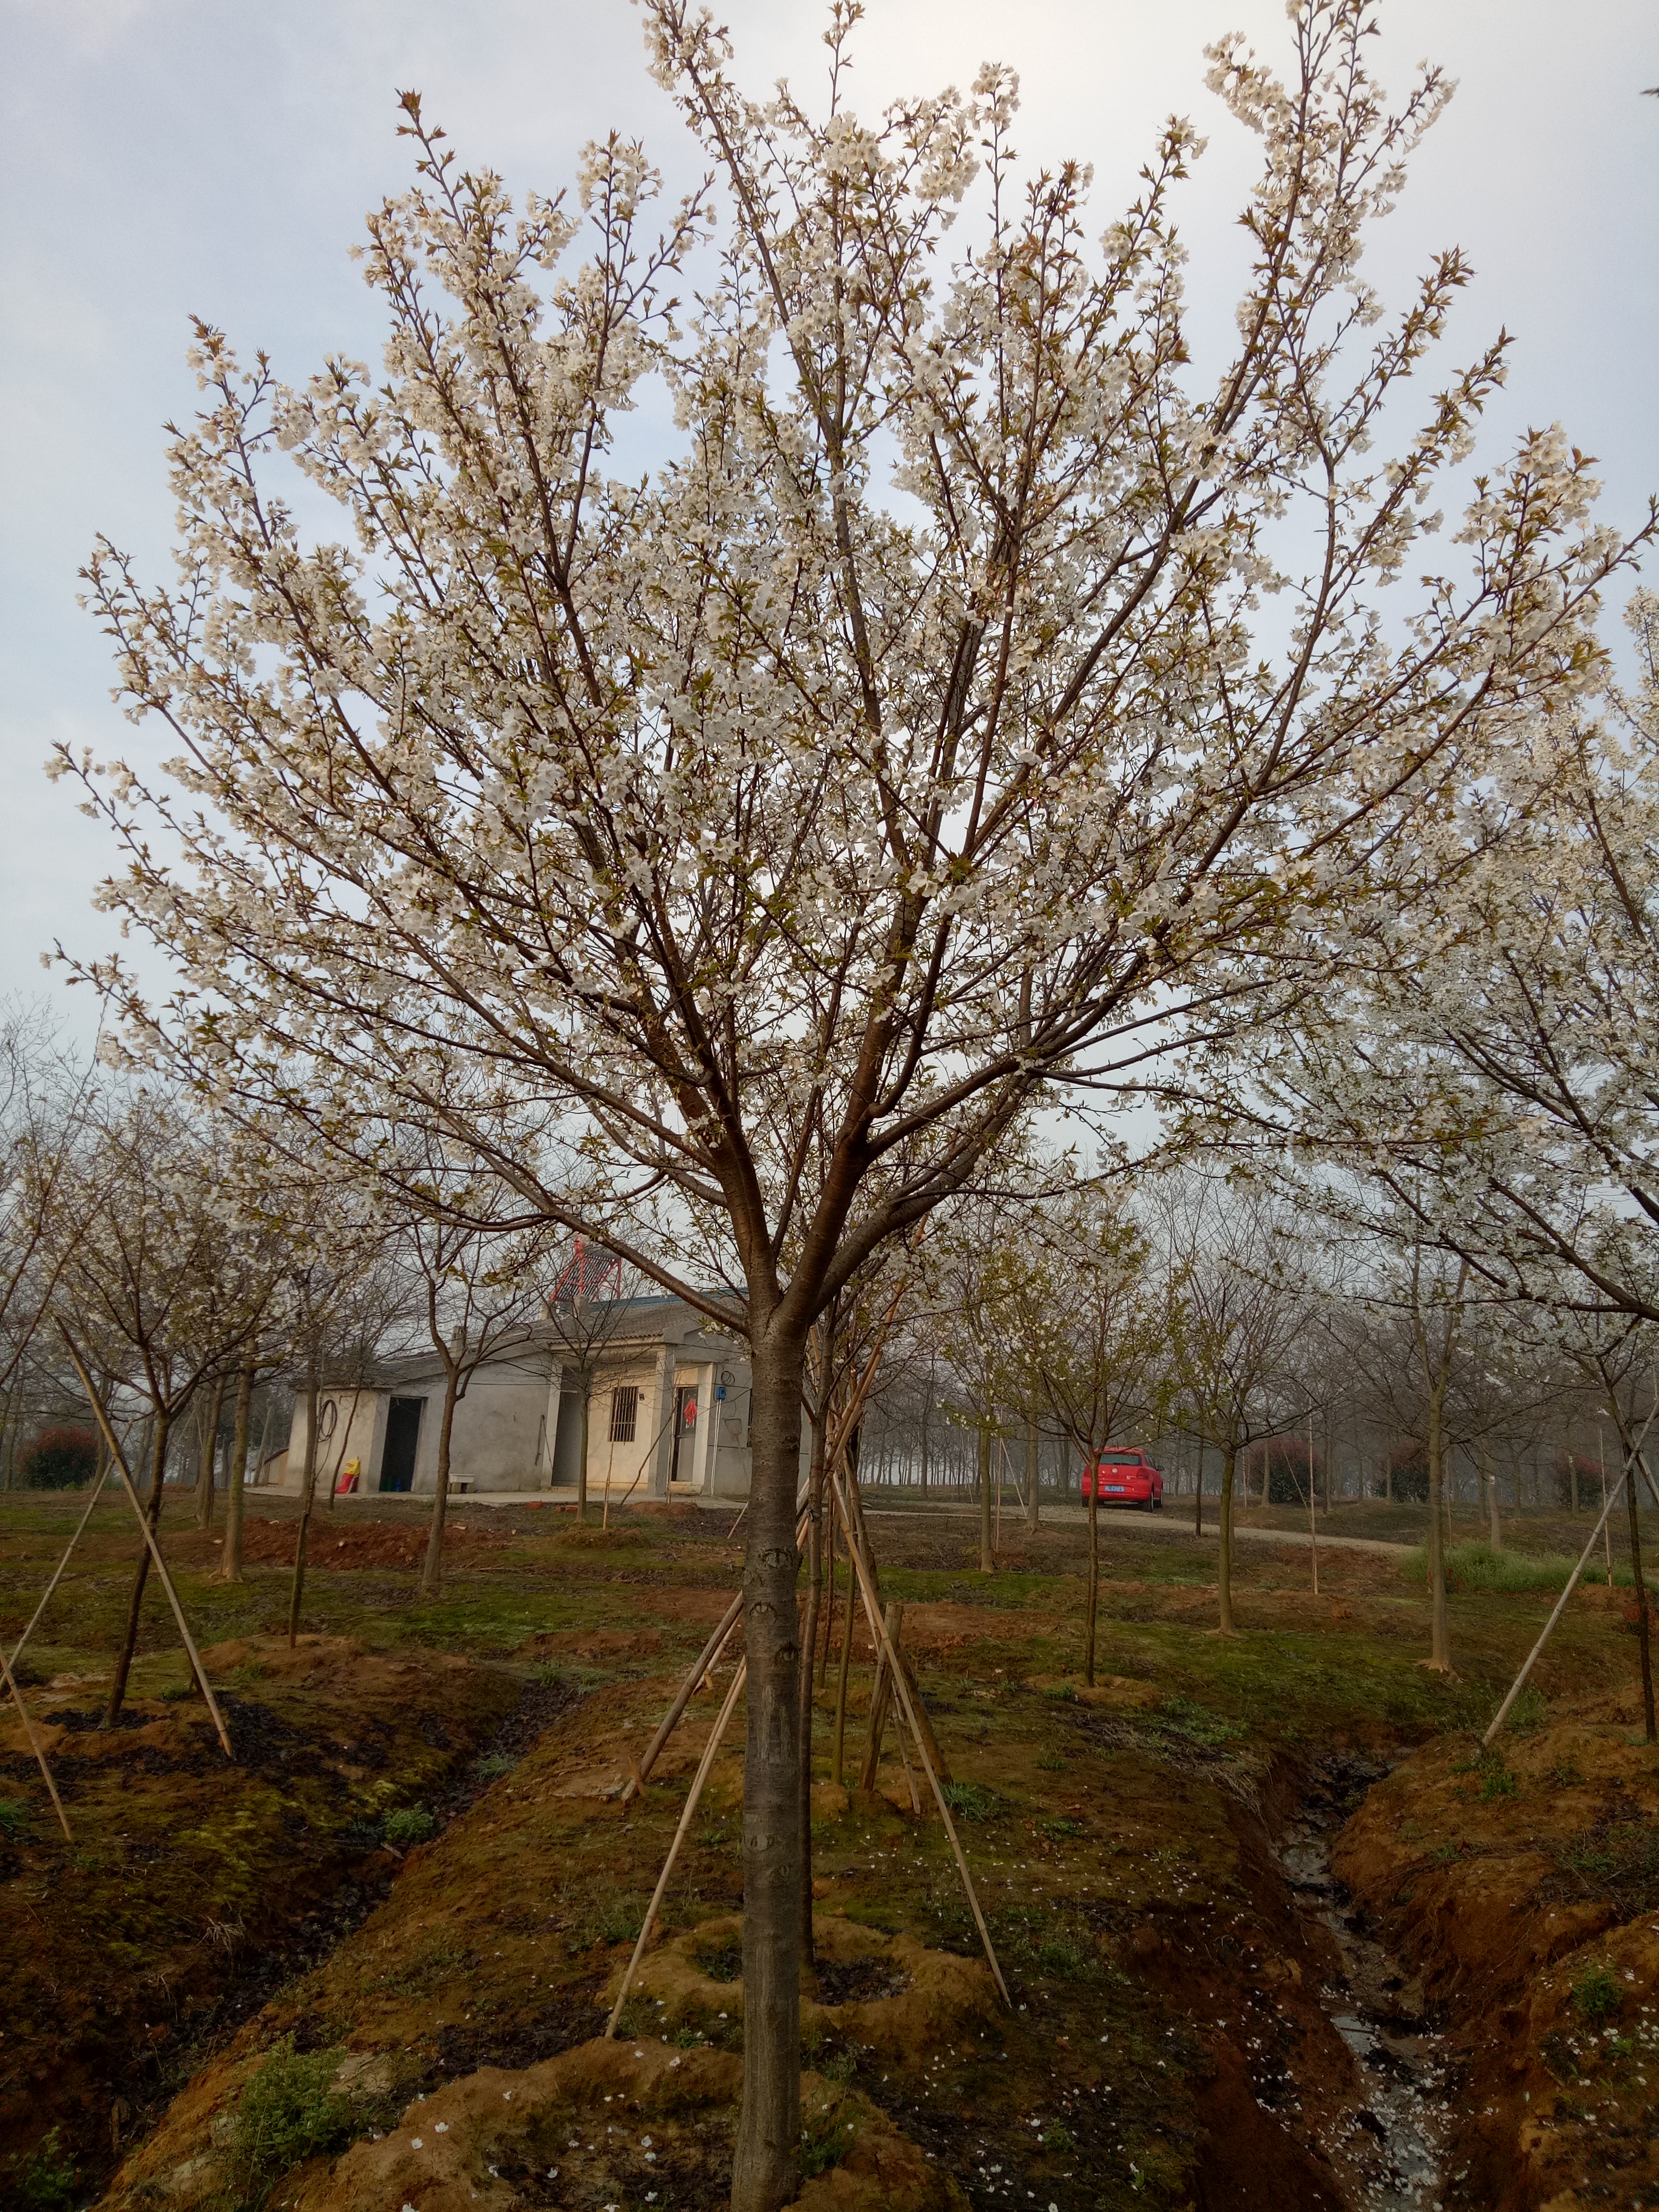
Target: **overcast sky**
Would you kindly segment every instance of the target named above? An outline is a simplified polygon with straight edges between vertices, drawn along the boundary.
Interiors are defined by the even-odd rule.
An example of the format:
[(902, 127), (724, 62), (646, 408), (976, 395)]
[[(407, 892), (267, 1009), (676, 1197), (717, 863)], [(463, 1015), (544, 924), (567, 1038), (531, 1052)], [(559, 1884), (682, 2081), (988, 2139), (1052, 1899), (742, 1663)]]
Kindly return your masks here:
[[(0, 599), (0, 989), (61, 994), (37, 963), (56, 938), (84, 955), (110, 944), (114, 927), (88, 905), (112, 848), (40, 767), (55, 738), (109, 750), (144, 744), (110, 704), (107, 645), (76, 603), (76, 572), (99, 531), (160, 569), (170, 526), (161, 424), (194, 402), (182, 358), (191, 313), (214, 321), (297, 380), (334, 349), (376, 358), (373, 303), (347, 253), (368, 208), (408, 180), (408, 144), (395, 137), (395, 92), (417, 87), (465, 160), (500, 169), (516, 193), (567, 183), (580, 144), (613, 127), (642, 136), (672, 183), (690, 179), (694, 158), (665, 98), (646, 76), (637, 14), (622, 0), (8, 0), (0, 1), (0, 165), (3, 165)], [(1516, 335), (1509, 388), (1488, 420), (1494, 458), (1527, 426), (1558, 419), (1602, 465), (1608, 516), (1629, 525), (1659, 482), (1659, 11), (1650, 0), (1382, 0), (1375, 66), (1390, 90), (1431, 56), (1459, 79), (1459, 94), (1423, 151), (1376, 259), (1394, 298), (1435, 248), (1461, 243), (1477, 268), (1436, 382), (1503, 325)], [(1196, 307), (1219, 331), (1240, 261), (1235, 217), (1253, 171), (1253, 147), (1204, 87), (1203, 46), (1235, 27), (1281, 59), (1290, 52), (1282, 0), (872, 0), (858, 43), (857, 103), (970, 81), (981, 59), (1006, 61), (1023, 78), (1022, 155), (1047, 165), (1072, 154), (1094, 163), (1098, 231), (1127, 198), (1164, 114), (1186, 112), (1211, 141), (1182, 211)], [(804, 92), (821, 84), (823, 9), (805, 0), (740, 0), (726, 9), (744, 78), (757, 90), (784, 73)]]

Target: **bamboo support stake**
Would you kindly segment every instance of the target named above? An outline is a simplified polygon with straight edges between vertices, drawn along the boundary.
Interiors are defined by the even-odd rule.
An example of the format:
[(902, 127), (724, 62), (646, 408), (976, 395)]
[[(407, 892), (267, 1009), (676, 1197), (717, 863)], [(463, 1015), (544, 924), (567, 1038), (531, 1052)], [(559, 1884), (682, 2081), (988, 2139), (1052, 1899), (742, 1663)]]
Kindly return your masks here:
[(66, 1839), (72, 1842), (72, 1834), (43, 1747), (36, 1735), (28, 1709), (3, 1651), (0, 1648), (0, 1669), (3, 1674), (3, 1683), (16, 1705), (27, 1741), (39, 1765)]
[(605, 2039), (612, 2039), (668, 1883), (720, 1744), (746, 1676), (746, 1661), (738, 1666), (725, 1701), (713, 1727), (639, 1935), (605, 2033)]
[(198, 1685), (212, 1717), (227, 1758), (234, 1759), (228, 1735), (172, 1579), (131, 1479), (124, 1454), (104, 1410), (93, 1392), (89, 1376), (67, 1329), (60, 1322), (59, 1329), (103, 1433), (129, 1500), (137, 1519), (156, 1572), (167, 1597)]
[(89, 1520), (107, 1480), (107, 1474), (94, 1478), (88, 1505), (65, 1550), (33, 1613), (10, 1655), (10, 1664), (15, 1667), (45, 1610)]
[[(639, 1762), (641, 1782), (648, 1778), (656, 1760), (679, 1722), (692, 1696), (720, 1657), (743, 1612), (743, 1597), (740, 1592), (732, 1599), (686, 1677)], [(621, 1793), (624, 1805), (636, 1791), (632, 1778)], [(805, 1514), (797, 1514), (797, 1545), (800, 1542), (805, 1526)]]
[(668, 1710), (638, 1762), (638, 1779), (631, 1778), (621, 1793), (624, 1805), (649, 1777), (654, 1765), (699, 1686), (722, 1654), (726, 1640), (739, 1621), (744, 1604), (741, 1592), (733, 1600), (681, 1686)]
[[(860, 1775), (860, 1789), (869, 1790), (875, 1787), (892, 1693), (889, 1664), (884, 1647), (878, 1650), (877, 1673), (872, 1695), (866, 1745)], [(884, 1614), (884, 1645), (896, 1650), (899, 1645), (903, 1609), (902, 1601), (888, 1601)]]
[(1613, 1505), (1631, 1478), (1629, 1466), (1602, 1507), (1602, 1513), (1547, 1622), (1482, 1739), (1482, 1749), (1489, 1747), (1515, 1702), (1532, 1668), (1546, 1644), (1584, 1569)]
[[(1009, 2010), (1013, 2008), (941, 1784), (928, 1757), (906, 1676), (890, 1650), (889, 1656), (900, 1698), (945, 1827), (994, 1978)], [(848, 1534), (849, 1547), (854, 1571), (859, 1577), (866, 1613), (874, 1634), (882, 1635), (880, 1618), (866, 1563), (860, 1550), (852, 1544), (850, 1515), (838, 1480), (832, 1475), (837, 1502), (841, 1504)]]

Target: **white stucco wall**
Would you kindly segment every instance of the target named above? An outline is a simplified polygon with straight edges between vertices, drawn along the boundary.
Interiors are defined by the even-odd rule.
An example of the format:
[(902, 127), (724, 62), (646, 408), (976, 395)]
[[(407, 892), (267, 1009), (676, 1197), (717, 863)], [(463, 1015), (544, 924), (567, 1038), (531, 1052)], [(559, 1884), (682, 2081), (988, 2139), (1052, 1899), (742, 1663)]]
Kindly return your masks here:
[[(696, 1390), (698, 1421), (682, 1449), (673, 1495), (744, 1498), (750, 1485), (749, 1364), (735, 1343), (696, 1326), (682, 1308), (669, 1307), (647, 1316), (640, 1335), (612, 1344), (601, 1360), (591, 1401), (587, 1472), (590, 1498), (603, 1498), (608, 1474), (613, 1502), (668, 1498), (673, 1453), (672, 1418), (678, 1387)], [(477, 1370), (456, 1409), (452, 1440), (452, 1482), (471, 1492), (557, 1490), (567, 1497), (574, 1492), (580, 1446), (580, 1401), (575, 1377), (552, 1346), (534, 1345)], [(361, 1462), (360, 1494), (379, 1492), (392, 1400), (413, 1397), (423, 1402), (413, 1475), (413, 1493), (430, 1495), (435, 1486), (444, 1377), (435, 1365), (374, 1389), (331, 1388), (319, 1395), (323, 1442), (317, 1469), (319, 1497), (344, 1462)], [(302, 1397), (296, 1407), (281, 1487), (295, 1492), (303, 1482), (307, 1409)], [(610, 1433), (613, 1391), (626, 1385), (639, 1390), (635, 1438), (612, 1444)], [(331, 1432), (327, 1407), (336, 1407)]]

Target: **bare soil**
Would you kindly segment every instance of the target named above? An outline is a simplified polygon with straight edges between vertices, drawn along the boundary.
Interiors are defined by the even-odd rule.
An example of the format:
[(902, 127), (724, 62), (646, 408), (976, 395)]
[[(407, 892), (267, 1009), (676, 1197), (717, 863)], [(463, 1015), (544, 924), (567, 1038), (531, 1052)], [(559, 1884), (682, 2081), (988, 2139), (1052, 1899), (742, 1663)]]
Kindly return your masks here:
[[(1429, 1674), (1421, 1581), (1390, 1555), (1323, 1554), (1316, 1599), (1306, 1553), (1253, 1545), (1237, 1565), (1238, 1639), (1214, 1637), (1213, 1552), (1179, 1529), (1106, 1531), (1097, 1687), (1081, 1683), (1083, 1539), (1074, 1527), (1011, 1531), (994, 1576), (977, 1573), (977, 1529), (920, 1512), (876, 1524), (885, 1595), (905, 1600), (905, 1638), (954, 1777), (960, 1830), (1015, 2008), (1000, 2008), (936, 1818), (917, 1815), (891, 1747), (867, 1796), (830, 1780), (835, 1666), (817, 1687), (813, 1833), (817, 1968), (804, 1985), (810, 2204), (1092, 2208), (1528, 2207), (1659, 2202), (1651, 2162), (1659, 1759), (1632, 1737), (1635, 1638), (1604, 1593), (1576, 1597), (1495, 1768), (1475, 1759), (1477, 1735), (1549, 1608), (1549, 1592), (1454, 1595), (1455, 1680)], [(623, 1810), (619, 1786), (739, 1575), (729, 1516), (631, 1510), (605, 1534), (522, 1508), (461, 1512), (436, 1600), (418, 1595), (419, 1503), (355, 1500), (319, 1525), (299, 1661), (277, 1648), (292, 1515), (254, 1503), (245, 1584), (221, 1584), (184, 1499), (165, 1542), (244, 1733), (230, 1769), (193, 1704), (159, 1694), (183, 1680), (164, 1611), (147, 1619), (137, 1725), (106, 1736), (76, 1724), (118, 1620), (131, 1544), (105, 1509), (30, 1652), (77, 1838), (68, 1851), (10, 1735), (0, 1791), (23, 1808), (19, 1842), (0, 1850), (0, 1975), (33, 1978), (0, 2047), (0, 2166), (59, 2118), (82, 2180), (73, 2203), (241, 2212), (270, 2204), (680, 2209), (723, 2202), (742, 2036), (740, 1723), (720, 1758), (616, 2045), (597, 2041), (726, 1679), (698, 1697), (641, 1802)], [(1397, 1963), (1395, 1995), (1446, 2047), (1447, 2147), (1431, 2195), (1389, 2194), (1376, 2085), (1340, 2021), (1355, 1996), (1352, 1959), (1285, 1858), (1311, 1822), (1329, 1832), (1340, 1901)], [(317, 2157), (249, 2178), (240, 2116), (252, 2086), (287, 2052), (312, 2055), (332, 2087), (333, 2135)], [(76, 1502), (0, 1502), (0, 1633), (21, 1630)], [(433, 1838), (392, 1857), (370, 1826), (413, 1802), (435, 1814)], [(847, 1771), (863, 1758), (872, 1655), (854, 1638)]]

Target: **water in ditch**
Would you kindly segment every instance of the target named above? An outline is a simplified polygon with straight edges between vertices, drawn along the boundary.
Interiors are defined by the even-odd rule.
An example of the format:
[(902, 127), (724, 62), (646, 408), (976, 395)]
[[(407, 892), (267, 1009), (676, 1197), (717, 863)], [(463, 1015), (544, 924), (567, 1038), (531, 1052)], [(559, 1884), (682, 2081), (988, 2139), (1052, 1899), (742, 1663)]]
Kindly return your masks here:
[(1420, 1992), (1378, 1942), (1330, 1869), (1328, 1846), (1365, 1788), (1384, 1771), (1357, 1760), (1329, 1761), (1280, 1841), (1279, 1856), (1300, 1911), (1322, 1923), (1334, 1941), (1340, 1972), (1319, 1990), (1320, 2002), (1355, 2059), (1362, 2085), (1362, 2100), (1346, 2110), (1325, 2151), (1346, 2180), (1354, 2212), (1434, 2212), (1443, 2203), (1442, 2157), (1451, 2120), (1447, 2045), (1425, 2021)]

